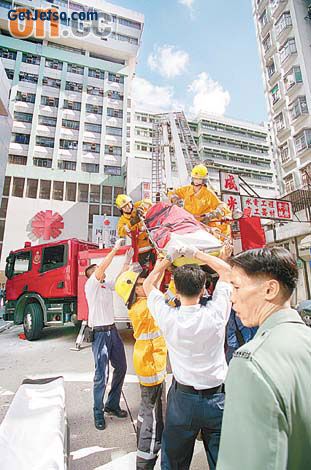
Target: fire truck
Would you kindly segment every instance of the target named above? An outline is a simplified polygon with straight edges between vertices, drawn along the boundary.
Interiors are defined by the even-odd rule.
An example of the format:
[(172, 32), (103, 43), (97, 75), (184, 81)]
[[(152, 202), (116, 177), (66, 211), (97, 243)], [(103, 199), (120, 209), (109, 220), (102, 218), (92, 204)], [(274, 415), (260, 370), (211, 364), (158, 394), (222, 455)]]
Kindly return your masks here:
[[(40, 338), (44, 327), (62, 325), (71, 322), (76, 323), (87, 320), (87, 305), (84, 293), (84, 286), (86, 279), (84, 273), (87, 266), (92, 263), (99, 264), (111, 249), (99, 249), (98, 245), (73, 238), (40, 245), (32, 246), (30, 242), (26, 242), (24, 248), (11, 252), (7, 258), (5, 273), (7, 277), (5, 311), (4, 320), (13, 321), (16, 325), (23, 324), (25, 336), (30, 341)], [(128, 247), (122, 247), (118, 252), (107, 272), (107, 280), (114, 280), (118, 274), (123, 263), (123, 257)], [(114, 296), (114, 306), (116, 314), (116, 321), (129, 321), (127, 311), (118, 296)]]

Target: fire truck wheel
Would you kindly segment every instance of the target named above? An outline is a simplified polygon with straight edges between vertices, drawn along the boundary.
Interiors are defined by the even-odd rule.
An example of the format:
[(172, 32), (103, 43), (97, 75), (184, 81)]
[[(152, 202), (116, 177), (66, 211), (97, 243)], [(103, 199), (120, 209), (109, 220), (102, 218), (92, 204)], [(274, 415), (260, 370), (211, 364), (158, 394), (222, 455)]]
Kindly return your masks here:
[(43, 318), (41, 306), (37, 303), (31, 303), (26, 305), (24, 313), (24, 324), (23, 322), (25, 337), (26, 335), (27, 340), (31, 341), (36, 340), (40, 337), (43, 326)]

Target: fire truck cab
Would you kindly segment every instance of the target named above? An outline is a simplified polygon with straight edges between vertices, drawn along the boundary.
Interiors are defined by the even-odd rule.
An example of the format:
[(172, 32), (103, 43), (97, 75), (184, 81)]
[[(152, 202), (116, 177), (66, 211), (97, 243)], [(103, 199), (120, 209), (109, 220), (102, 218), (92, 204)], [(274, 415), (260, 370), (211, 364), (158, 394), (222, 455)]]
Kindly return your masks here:
[(78, 293), (78, 253), (98, 248), (97, 245), (76, 239), (70, 239), (34, 246), (27, 241), (23, 249), (12, 251), (7, 258), (5, 273), (7, 277), (6, 288), (5, 320), (13, 320), (15, 324), (24, 324), (24, 330), (27, 340), (39, 339), (43, 326), (51, 326), (55, 324), (63, 324), (70, 321), (75, 323), (78, 319), (77, 313)]

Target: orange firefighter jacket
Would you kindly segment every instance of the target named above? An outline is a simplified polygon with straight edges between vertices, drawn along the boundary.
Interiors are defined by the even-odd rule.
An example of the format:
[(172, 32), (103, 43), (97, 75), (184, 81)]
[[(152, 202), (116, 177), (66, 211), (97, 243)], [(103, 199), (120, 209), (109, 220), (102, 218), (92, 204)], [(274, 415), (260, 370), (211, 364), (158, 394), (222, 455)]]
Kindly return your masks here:
[(131, 226), (130, 219), (136, 215), (136, 208), (140, 206), (144, 201), (137, 201), (134, 205), (134, 207), (131, 214), (122, 214), (118, 222), (117, 229), (117, 233), (119, 237), (134, 236), (136, 231), (138, 231), (138, 237), (137, 242), (138, 248), (138, 252), (141, 253), (149, 251), (152, 248), (149, 240), (148, 233), (143, 230), (143, 223), (141, 222)]
[(162, 383), (166, 376), (166, 369), (167, 349), (165, 341), (147, 306), (147, 297), (142, 297), (137, 300), (129, 310), (129, 316), (131, 320), (133, 328), (135, 341), (133, 357), (134, 368), (140, 383), (145, 386), (153, 386)]
[[(205, 186), (202, 186), (199, 192), (195, 195), (193, 185), (188, 185), (172, 190), (174, 191), (169, 192), (169, 197), (175, 194), (184, 201), (184, 209), (194, 215), (197, 220), (201, 220), (202, 216), (216, 210), (219, 205), (224, 205), (224, 215), (231, 217), (231, 211), (218, 197), (213, 190)], [(230, 236), (231, 231), (230, 224), (214, 222), (209, 222), (208, 226), (219, 228), (222, 233), (227, 236)]]

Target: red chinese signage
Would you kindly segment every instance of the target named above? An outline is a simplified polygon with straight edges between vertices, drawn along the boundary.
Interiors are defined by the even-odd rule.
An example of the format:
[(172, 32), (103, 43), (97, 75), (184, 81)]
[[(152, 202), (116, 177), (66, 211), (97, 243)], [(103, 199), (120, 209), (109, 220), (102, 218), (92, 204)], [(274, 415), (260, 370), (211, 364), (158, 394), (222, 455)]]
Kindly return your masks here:
[(292, 206), (291, 202), (287, 201), (271, 199), (267, 199), (256, 197), (245, 196), (241, 196), (242, 206), (243, 212), (246, 217), (253, 217), (255, 216), (263, 218), (273, 219), (288, 220), (292, 220), (293, 218)]
[(239, 181), (239, 177), (237, 174), (221, 172), (220, 175), (220, 180), (221, 192), (227, 192), (238, 193), (240, 192)]
[(240, 210), (242, 209), (241, 204), (241, 199), (240, 195), (236, 194), (222, 194), (222, 199), (227, 205), (232, 212), (238, 209)]

